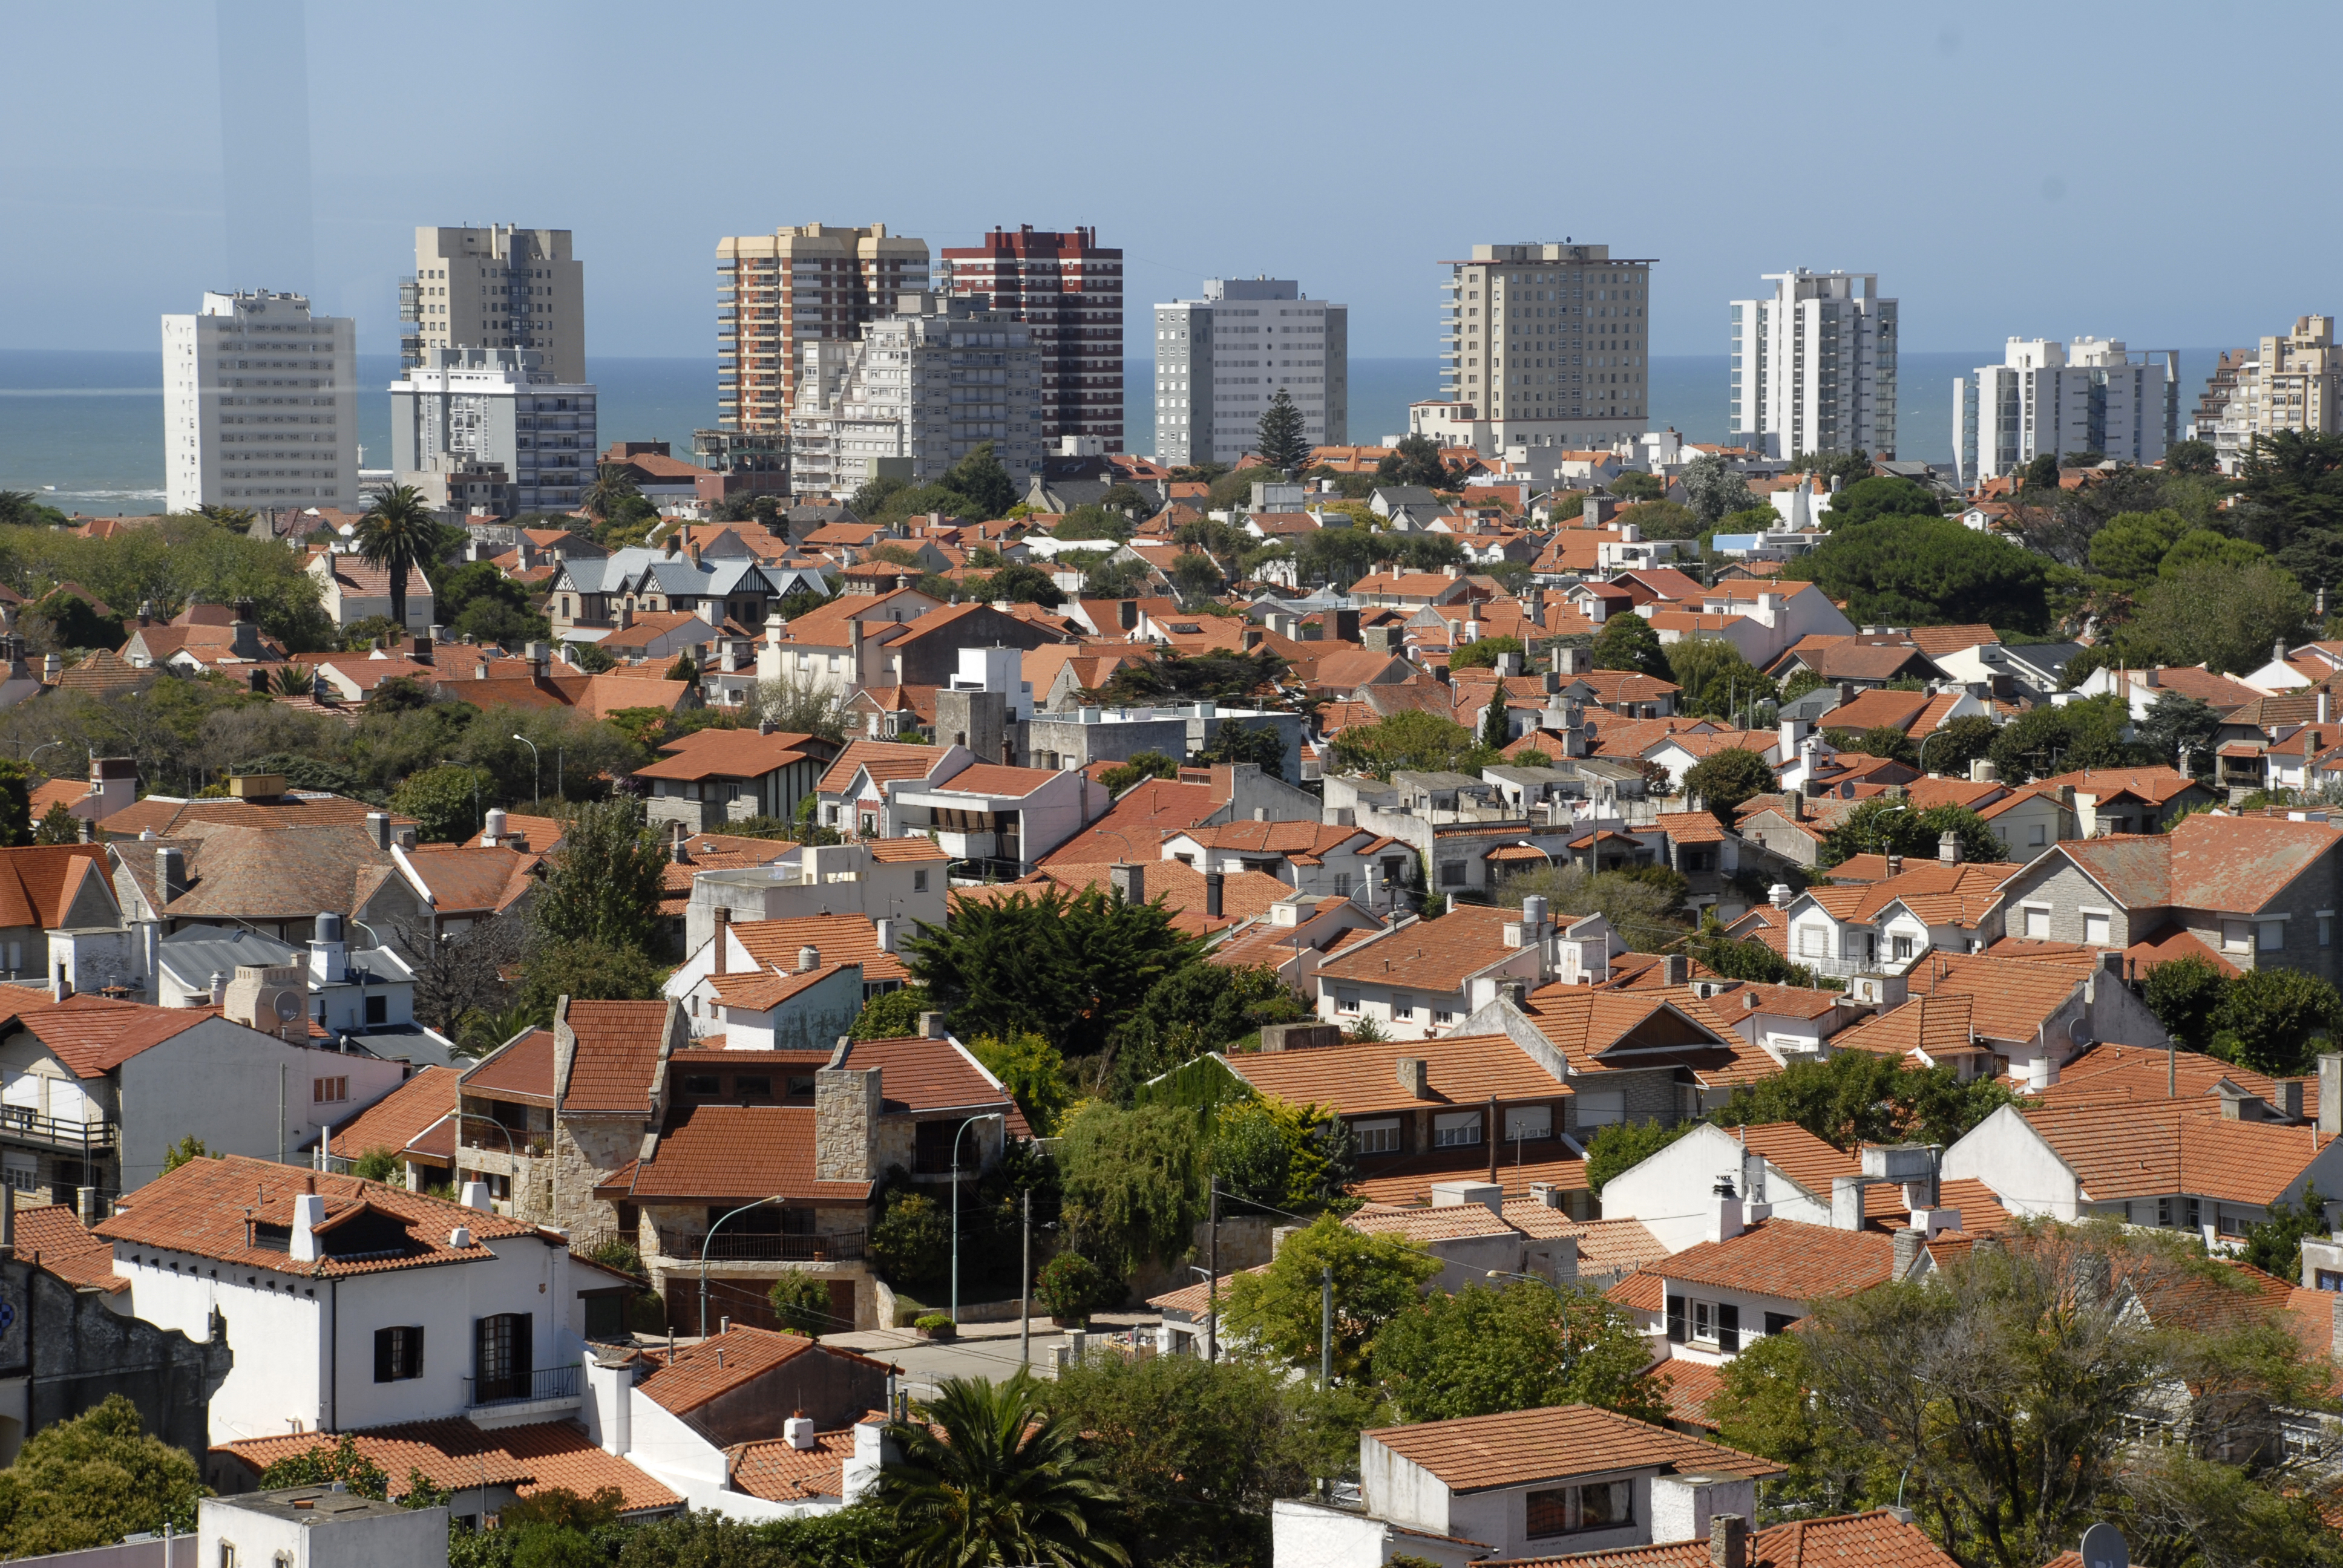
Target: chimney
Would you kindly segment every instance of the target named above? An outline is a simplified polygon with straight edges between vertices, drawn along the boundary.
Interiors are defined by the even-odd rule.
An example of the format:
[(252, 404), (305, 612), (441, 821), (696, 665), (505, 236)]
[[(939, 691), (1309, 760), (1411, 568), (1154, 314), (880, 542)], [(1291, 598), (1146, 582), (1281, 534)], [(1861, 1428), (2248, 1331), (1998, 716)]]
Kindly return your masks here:
[(1669, 986), (1680, 986), (1688, 984), (1690, 961), (1687, 955), (1681, 953), (1674, 953), (1664, 956), (1663, 983)]
[(1421, 1100), (1431, 1098), (1431, 1094), (1428, 1080), (1428, 1060), (1423, 1059), (1399, 1058), (1396, 1063), (1398, 1083), (1413, 1098)]
[(378, 849), (387, 851), (391, 843), (390, 818), (386, 811), (369, 811), (366, 817), (366, 823), (370, 837)]
[(1125, 904), (1135, 907), (1146, 903), (1144, 864), (1119, 862), (1110, 867), (1110, 880), (1112, 890), (1121, 896)]
[(938, 1010), (922, 1011), (919, 1016), (920, 1037), (931, 1040), (942, 1040), (947, 1038), (945, 1013)]
[(1900, 875), (1904, 869), (1904, 858), (1899, 854), (1891, 852), (1885, 856), (1885, 869), (1887, 876), (1891, 878)]
[(2316, 704), (2317, 722), (2322, 726), (2331, 722), (2331, 693), (2328, 688), (2321, 686), (2317, 692)]
[(2286, 660), (2286, 643), (2283, 638), (2274, 638), (2272, 648), (2272, 662), (2282, 663)]
[(1832, 1180), (1830, 1226), (1835, 1230), (1860, 1231), (1864, 1225), (1864, 1205), (1865, 1181), (1858, 1176), (1837, 1176)]
[(712, 973), (719, 977), (726, 973), (727, 951), (729, 945), (729, 929), (731, 914), (729, 908), (719, 905), (713, 911), (715, 945), (713, 949)]
[(1770, 886), (1768, 891), (1768, 901), (1771, 906), (1779, 909), (1785, 909), (1793, 900), (1794, 895), (1787, 884), (1777, 882)]
[(471, 1181), (462, 1184), (460, 1202), (464, 1208), (482, 1212), (493, 1212), (493, 1205), (488, 1185), (485, 1181)]
[(70, 978), (69, 965), (58, 963), (52, 980), (51, 990), (53, 1001), (62, 1002), (75, 994)]
[(316, 1228), (325, 1218), (325, 1199), (312, 1191), (297, 1195), (294, 1200), (289, 1253), (296, 1261), (317, 1261), (321, 1251), (315, 1233)]
[(1957, 832), (1947, 830), (1939, 835), (1937, 858), (1940, 863), (1947, 865), (1959, 865), (1962, 861), (1962, 850)]
[(809, 1451), (816, 1448), (815, 1423), (801, 1413), (795, 1413), (784, 1422), (784, 1439), (793, 1450)]
[(797, 968), (799, 973), (809, 973), (820, 967), (820, 953), (815, 946), (806, 945), (799, 949)]
[(2277, 1109), (2290, 1121), (2298, 1121), (2303, 1118), (2304, 1082), (2299, 1079), (2277, 1080), (2278, 1099)]
[(1713, 1189), (1708, 1240), (1715, 1243), (1737, 1238), (1744, 1231), (1744, 1209), (1742, 1201), (1735, 1187), (1735, 1178), (1730, 1174), (1719, 1176)]
[(223, 971), (214, 970), (210, 975), (208, 982), (209, 1005), (216, 1007), (224, 1006), (228, 978)]
[(1893, 1236), (1893, 1280), (1899, 1281), (1909, 1280), (1917, 1265), (1924, 1249), (1926, 1237), (1923, 1231), (1907, 1226), (1897, 1230)]
[(1203, 874), (1206, 917), (1214, 919), (1222, 918), (1224, 874), (1219, 871), (1209, 871)]
[(1713, 1568), (1747, 1568), (1747, 1523), (1744, 1516), (1729, 1513), (1713, 1514), (1710, 1523), (1709, 1553)]
[(156, 849), (156, 878), (158, 895), (166, 906), (186, 893), (187, 884), (184, 853), (181, 849), (166, 847)]
[(248, 660), (262, 658), (262, 649), (256, 628), (250, 618), (253, 612), (253, 601), (244, 598), (234, 602), (230, 653), (236, 658)]

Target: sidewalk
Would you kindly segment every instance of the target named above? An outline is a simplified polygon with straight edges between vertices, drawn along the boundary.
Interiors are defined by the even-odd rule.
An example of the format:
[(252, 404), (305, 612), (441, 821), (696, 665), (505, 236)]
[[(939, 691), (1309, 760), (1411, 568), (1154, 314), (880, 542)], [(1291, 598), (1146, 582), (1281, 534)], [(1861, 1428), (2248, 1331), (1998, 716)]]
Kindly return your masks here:
[[(1003, 1382), (1020, 1371), (1020, 1323), (1015, 1321), (964, 1325), (955, 1342), (942, 1342), (922, 1340), (910, 1329), (886, 1329), (821, 1335), (821, 1343), (855, 1351), (902, 1368), (901, 1385), (916, 1394), (930, 1395), (941, 1381), (953, 1377), (983, 1377)], [(1031, 1368), (1035, 1376), (1053, 1377), (1052, 1349), (1067, 1342), (1066, 1332), (1054, 1326), (1046, 1316), (1030, 1320)], [(1138, 1327), (1151, 1332), (1161, 1318), (1152, 1312), (1103, 1312), (1092, 1314), (1089, 1342), (1093, 1345)]]

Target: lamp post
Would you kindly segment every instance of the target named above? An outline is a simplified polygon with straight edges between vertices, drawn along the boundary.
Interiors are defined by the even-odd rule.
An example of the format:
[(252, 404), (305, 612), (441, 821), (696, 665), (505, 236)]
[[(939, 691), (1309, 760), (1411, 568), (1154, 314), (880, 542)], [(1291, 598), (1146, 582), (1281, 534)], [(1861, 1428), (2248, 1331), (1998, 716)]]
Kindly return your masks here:
[(997, 1112), (966, 1118), (956, 1131), (952, 1152), (952, 1221), (951, 1241), (950, 1314), (956, 1325), (958, 1319), (958, 1300), (959, 1280), (958, 1269), (960, 1163), (960, 1140), (970, 1124), (982, 1120), (1004, 1120), (1004, 1114)]
[(700, 1338), (707, 1338), (707, 1313), (709, 1249), (717, 1231), (724, 1222), (739, 1214), (761, 1206), (784, 1201), (783, 1196), (777, 1194), (745, 1204), (728, 1212), (710, 1224), (703, 1239), (699, 1262), (699, 1282), (698, 1323)]
[(509, 737), (528, 746), (532, 753), (532, 805), (541, 803), (541, 791), (539, 785), (541, 775), (541, 767), (538, 749), (533, 741), (517, 732)]

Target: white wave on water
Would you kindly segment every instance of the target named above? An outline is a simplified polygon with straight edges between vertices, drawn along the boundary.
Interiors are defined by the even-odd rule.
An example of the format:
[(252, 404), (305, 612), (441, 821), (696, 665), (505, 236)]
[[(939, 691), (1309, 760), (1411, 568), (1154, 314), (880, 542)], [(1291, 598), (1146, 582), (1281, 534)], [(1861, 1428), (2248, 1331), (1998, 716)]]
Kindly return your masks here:
[(0, 397), (158, 397), (163, 395), (164, 387), (151, 387), (25, 388), (21, 387), (0, 387)]
[(161, 500), (166, 497), (166, 491), (161, 488), (145, 489), (67, 489), (51, 490), (45, 487), (40, 496), (45, 500), (50, 498), (85, 499)]

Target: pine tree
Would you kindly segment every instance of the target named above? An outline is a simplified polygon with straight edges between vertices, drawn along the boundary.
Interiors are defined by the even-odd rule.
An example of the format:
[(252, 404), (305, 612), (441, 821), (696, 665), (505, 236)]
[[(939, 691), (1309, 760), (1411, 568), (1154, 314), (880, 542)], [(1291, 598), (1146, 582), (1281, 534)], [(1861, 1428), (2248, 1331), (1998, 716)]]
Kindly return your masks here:
[(1489, 704), (1484, 712), (1479, 739), (1482, 746), (1501, 750), (1511, 739), (1503, 678), (1501, 677), (1493, 690)]
[(1291, 477), (1298, 475), (1307, 465), (1312, 449), (1304, 432), (1303, 416), (1287, 390), (1281, 387), (1260, 418), (1256, 440), (1257, 453), (1263, 462)]

